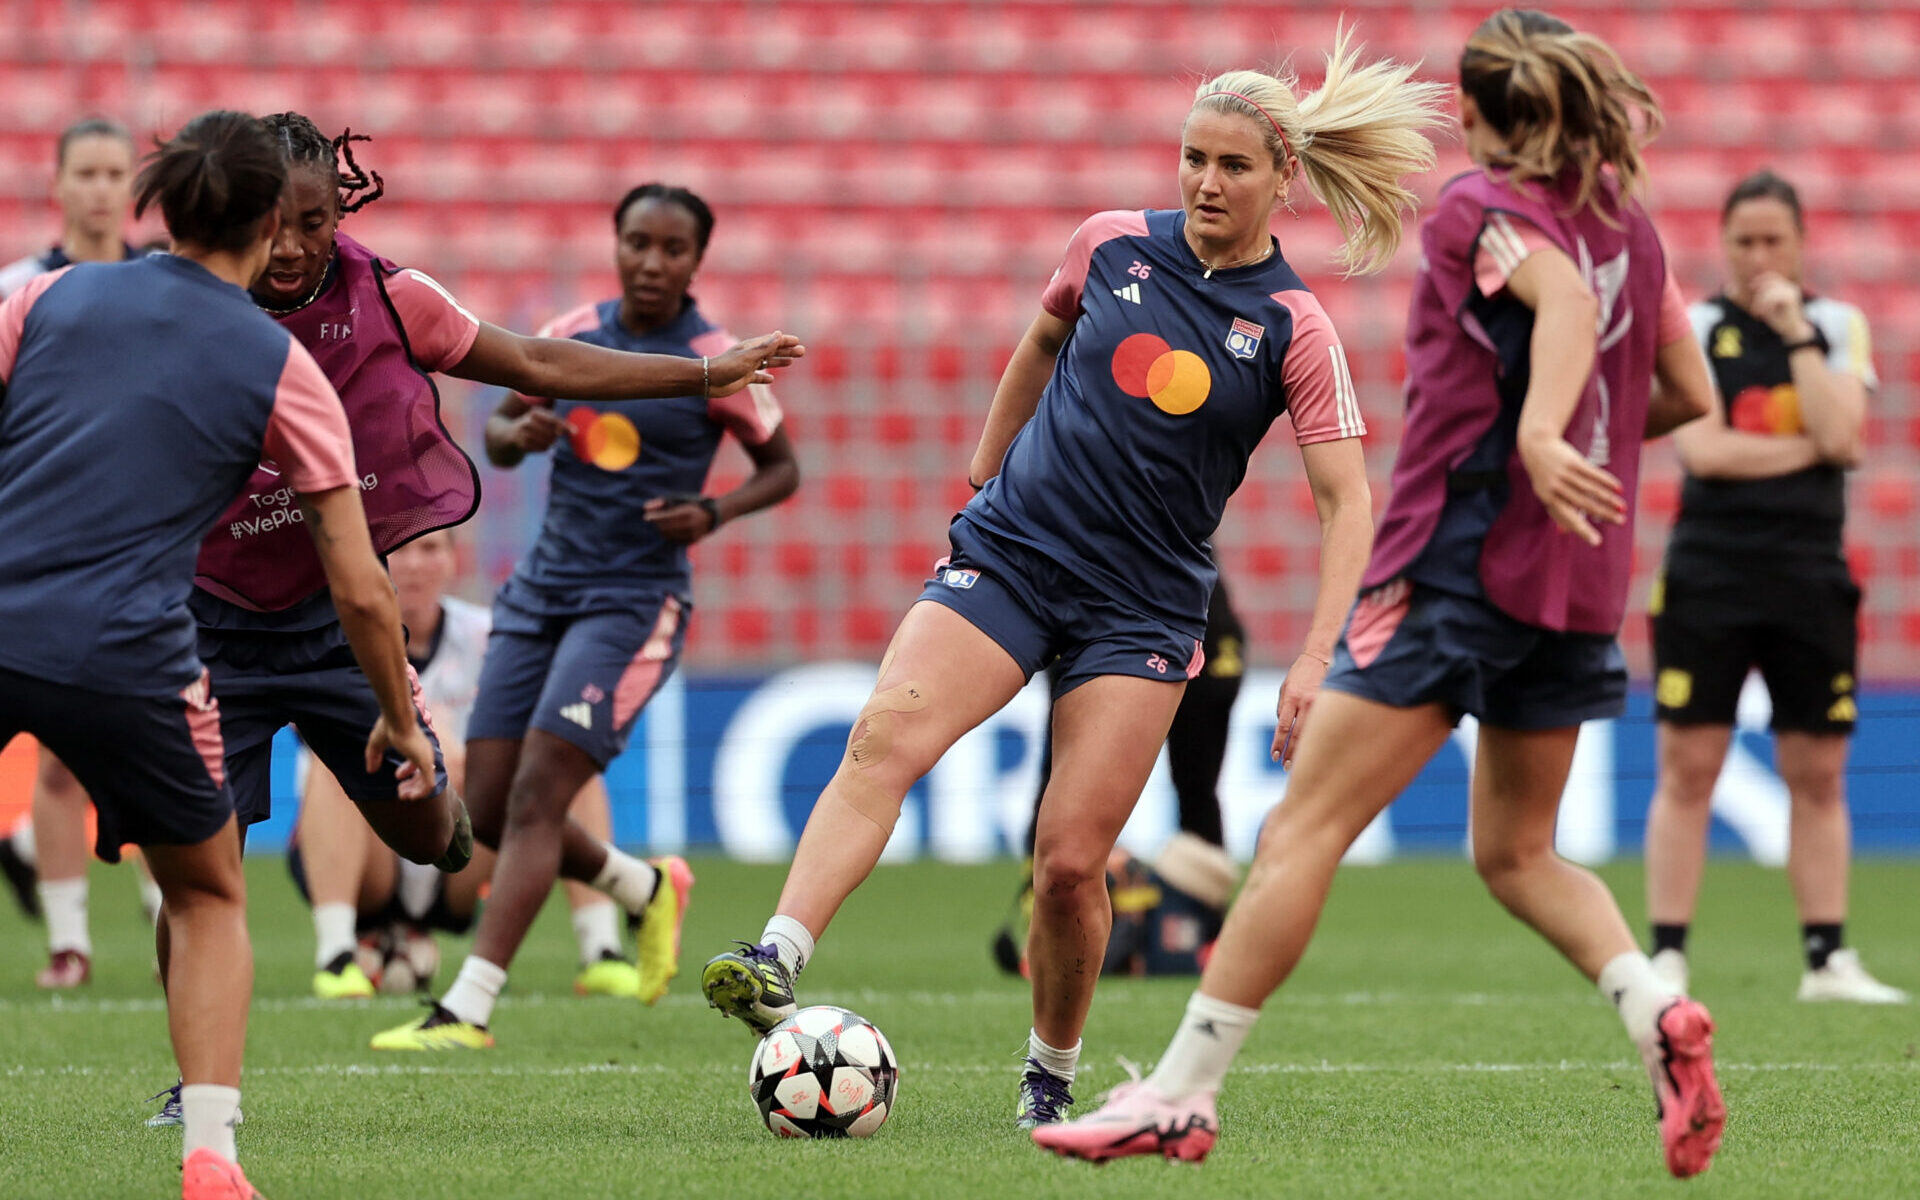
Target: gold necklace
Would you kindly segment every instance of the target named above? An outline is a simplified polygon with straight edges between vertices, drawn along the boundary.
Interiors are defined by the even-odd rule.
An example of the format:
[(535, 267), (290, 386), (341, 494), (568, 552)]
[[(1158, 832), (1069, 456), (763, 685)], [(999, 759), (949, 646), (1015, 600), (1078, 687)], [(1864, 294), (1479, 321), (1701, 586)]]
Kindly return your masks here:
[(1239, 261), (1223, 264), (1211, 264), (1195, 250), (1196, 257), (1204, 268), (1203, 279), (1209, 279), (1215, 270), (1232, 269), (1261, 262), (1272, 255), (1276, 244), (1270, 236), (1264, 250), (1258, 254)]
[(315, 300), (327, 283), (335, 254), (335, 248), (330, 248), (328, 261), (321, 274), (319, 280), (311, 291), (303, 298), (289, 307), (277, 308), (256, 301), (259, 307), (269, 314), (277, 317), (291, 314), (305, 308)]

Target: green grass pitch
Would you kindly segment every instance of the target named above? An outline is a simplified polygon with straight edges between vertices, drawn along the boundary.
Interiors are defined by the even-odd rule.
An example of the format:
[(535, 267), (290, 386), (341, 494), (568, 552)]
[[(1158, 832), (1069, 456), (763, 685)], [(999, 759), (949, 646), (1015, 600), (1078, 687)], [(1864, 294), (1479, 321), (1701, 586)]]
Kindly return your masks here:
[[(1225, 1138), (1202, 1168), (1138, 1159), (1096, 1168), (1042, 1156), (1011, 1125), (1014, 1085), (1029, 1015), (1024, 985), (994, 974), (985, 949), (1014, 882), (1014, 867), (884, 866), (847, 907), (803, 981), (802, 1001), (849, 1005), (886, 1031), (904, 1062), (900, 1109), (869, 1142), (783, 1143), (761, 1129), (744, 1091), (749, 1037), (701, 1005), (697, 966), (731, 939), (756, 934), (781, 880), (778, 869), (702, 861), (680, 980), (658, 1008), (571, 995), (572, 941), (557, 901), (535, 929), (495, 1019), (496, 1050), (429, 1057), (374, 1055), (366, 1038), (415, 1011), (399, 999), (326, 1006), (308, 999), (311, 928), (277, 858), (249, 860), (257, 977), (239, 1141), (244, 1162), (265, 1196), (306, 1198), (661, 1197), (1250, 1197), (1920, 1196), (1920, 1012), (1798, 1005), (1794, 914), (1783, 874), (1729, 861), (1711, 865), (1694, 939), (1695, 987), (1720, 1022), (1717, 1050), (1731, 1115), (1722, 1153), (1709, 1174), (1683, 1185), (1664, 1176), (1644, 1075), (1611, 1012), (1583, 980), (1486, 898), (1464, 862), (1429, 860), (1345, 871), (1304, 966), (1258, 1026), (1220, 1104)], [(53, 998), (32, 988), (42, 935), (8, 906), (0, 918), (0, 1113), (0, 1195), (11, 1197), (177, 1196), (178, 1132), (145, 1130), (146, 1098), (174, 1077), (131, 875), (101, 869), (93, 891), (96, 979), (88, 989)], [(1124, 1077), (1120, 1056), (1146, 1064), (1162, 1049), (1191, 986), (1188, 980), (1104, 982), (1093, 1013), (1078, 1093), (1084, 1102)], [(1857, 866), (1851, 938), (1885, 979), (1920, 985), (1920, 864), (1870, 861)], [(1640, 872), (1624, 865), (1605, 872), (1638, 925)], [(445, 942), (444, 981), (465, 946)]]

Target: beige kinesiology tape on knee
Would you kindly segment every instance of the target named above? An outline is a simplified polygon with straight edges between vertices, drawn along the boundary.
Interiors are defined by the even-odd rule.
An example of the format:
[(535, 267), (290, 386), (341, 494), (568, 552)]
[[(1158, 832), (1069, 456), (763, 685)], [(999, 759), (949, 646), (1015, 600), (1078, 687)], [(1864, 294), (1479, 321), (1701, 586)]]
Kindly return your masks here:
[(863, 773), (884, 762), (892, 751), (896, 715), (918, 712), (926, 707), (927, 700), (918, 682), (909, 681), (874, 695), (860, 712), (850, 732), (845, 761), (853, 769), (841, 775), (842, 787), (837, 790), (848, 807), (890, 834), (900, 814), (901, 797), (892, 795), (891, 790), (867, 778)]

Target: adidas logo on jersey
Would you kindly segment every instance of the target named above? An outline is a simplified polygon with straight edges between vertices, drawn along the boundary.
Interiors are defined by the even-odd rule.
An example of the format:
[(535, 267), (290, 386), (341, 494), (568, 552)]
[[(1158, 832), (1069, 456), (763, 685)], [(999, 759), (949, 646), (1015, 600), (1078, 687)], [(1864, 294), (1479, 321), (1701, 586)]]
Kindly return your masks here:
[(592, 729), (592, 706), (583, 701), (563, 706), (559, 711), (561, 716), (586, 729)]
[(1112, 294), (1137, 305), (1142, 303), (1140, 285), (1136, 282), (1127, 284), (1124, 288), (1112, 289)]

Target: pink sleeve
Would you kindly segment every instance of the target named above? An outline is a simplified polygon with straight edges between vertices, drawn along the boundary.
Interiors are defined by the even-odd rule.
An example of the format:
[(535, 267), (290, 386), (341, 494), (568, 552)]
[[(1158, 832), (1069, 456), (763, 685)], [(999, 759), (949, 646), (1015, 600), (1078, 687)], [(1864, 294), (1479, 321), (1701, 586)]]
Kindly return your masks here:
[(1285, 291), (1271, 297), (1289, 310), (1293, 318), (1293, 334), (1281, 369), (1289, 413), (1299, 445), (1363, 436), (1366, 432), (1342, 344), (1317, 298), (1305, 291)]
[(305, 494), (327, 491), (355, 483), (356, 475), (350, 430), (339, 397), (305, 348), (295, 339), (289, 338), (289, 353), (278, 384), (273, 410), (263, 440), (263, 454), (277, 465), (293, 492)]
[(63, 268), (59, 271), (38, 275), (0, 304), (0, 382), (12, 378), (28, 311), (41, 295), (70, 268)]
[(1483, 296), (1492, 297), (1505, 288), (1512, 275), (1529, 256), (1542, 249), (1558, 249), (1557, 244), (1542, 231), (1524, 219), (1516, 220), (1505, 212), (1489, 211), (1475, 248), (1474, 261), (1475, 282)]
[[(751, 385), (735, 393), (709, 401), (708, 410), (710, 417), (721, 424), (745, 445), (761, 445), (773, 436), (782, 423), (783, 413), (770, 387), (763, 385)], [(693, 340), (690, 347), (701, 355), (717, 355), (733, 345), (736, 339), (727, 331), (716, 329)]]
[(457, 365), (470, 351), (479, 330), (480, 321), (459, 304), (437, 281), (417, 270), (404, 269), (386, 279), (387, 292), (406, 334), (416, 362), (426, 370), (439, 373)]
[(1694, 333), (1686, 304), (1673, 274), (1669, 271), (1662, 291), (1657, 343), (1661, 347), (1694, 337)]
[(1042, 307), (1048, 313), (1064, 321), (1073, 322), (1079, 317), (1082, 292), (1089, 272), (1093, 252), (1099, 245), (1118, 237), (1147, 235), (1145, 214), (1138, 211), (1107, 211), (1090, 216), (1075, 232), (1069, 242), (1063, 260), (1042, 294)]

